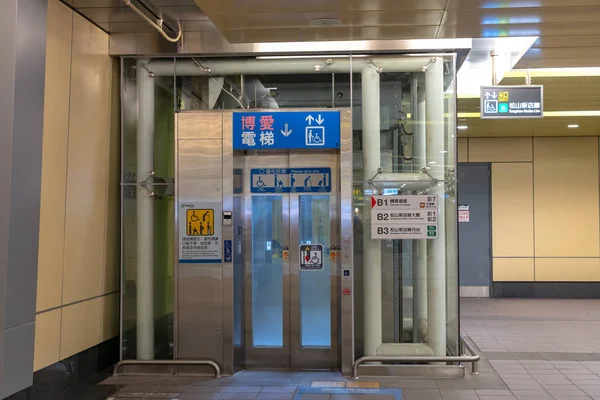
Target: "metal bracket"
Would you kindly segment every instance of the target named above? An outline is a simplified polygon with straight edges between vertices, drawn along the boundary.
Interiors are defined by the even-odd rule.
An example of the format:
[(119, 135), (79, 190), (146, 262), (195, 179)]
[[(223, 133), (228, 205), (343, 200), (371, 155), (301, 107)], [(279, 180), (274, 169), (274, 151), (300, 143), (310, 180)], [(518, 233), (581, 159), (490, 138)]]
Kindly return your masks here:
[(330, 58), (328, 59), (326, 59), (325, 63), (319, 65), (319, 64), (314, 66), (315, 71), (318, 72), (324, 67), (332, 64), (333, 62), (334, 61)]
[(423, 73), (427, 71), (431, 65), (432, 65), (436, 62), (436, 58), (431, 58), (431, 62), (421, 68), (421, 72), (423, 72)]
[(155, 74), (149, 69), (146, 63), (142, 63), (144, 64), (140, 64), (142, 68), (143, 68), (147, 71), (149, 79), (150, 78), (154, 78)]
[(380, 74), (383, 73), (383, 69), (382, 67), (375, 64), (373, 60), (369, 59), (367, 60), (367, 64), (370, 64), (374, 66), (376, 70), (376, 72)]

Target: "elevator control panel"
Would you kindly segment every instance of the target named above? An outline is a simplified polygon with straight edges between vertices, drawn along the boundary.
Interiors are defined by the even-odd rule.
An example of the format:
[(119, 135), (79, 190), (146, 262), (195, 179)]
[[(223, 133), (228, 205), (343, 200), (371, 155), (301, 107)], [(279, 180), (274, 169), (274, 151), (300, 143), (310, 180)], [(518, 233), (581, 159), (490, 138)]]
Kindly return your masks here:
[(224, 211), (223, 214), (223, 226), (231, 226), (233, 221), (232, 218), (232, 212), (230, 211)]

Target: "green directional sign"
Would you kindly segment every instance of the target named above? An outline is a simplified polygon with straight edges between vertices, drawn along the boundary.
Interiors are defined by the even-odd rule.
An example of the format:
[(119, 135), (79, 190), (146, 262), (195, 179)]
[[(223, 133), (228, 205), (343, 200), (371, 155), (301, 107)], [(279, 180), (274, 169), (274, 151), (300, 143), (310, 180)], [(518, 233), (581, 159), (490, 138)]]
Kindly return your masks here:
[(430, 237), (436, 237), (437, 235), (437, 226), (427, 226), (427, 236)]

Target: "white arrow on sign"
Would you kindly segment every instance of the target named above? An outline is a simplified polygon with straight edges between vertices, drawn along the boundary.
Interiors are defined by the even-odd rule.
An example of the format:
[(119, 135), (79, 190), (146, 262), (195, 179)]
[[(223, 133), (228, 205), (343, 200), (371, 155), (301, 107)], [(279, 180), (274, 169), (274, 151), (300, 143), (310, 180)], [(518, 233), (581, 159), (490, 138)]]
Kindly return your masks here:
[(488, 92), (485, 93), (485, 98), (488, 99), (489, 99), (490, 95), (490, 93)]
[(492, 97), (494, 99), (498, 98), (497, 97), (497, 96), (496, 92), (493, 92)]
[(324, 119), (320, 116), (322, 115), (318, 114), (318, 119), (317, 117), (316, 121), (320, 126), (324, 121)]
[(288, 137), (292, 132), (292, 130), (288, 128), (288, 124), (287, 123), (284, 125), (285, 129), (286, 130), (281, 130), (281, 133), (286, 137)]
[(307, 121), (310, 126), (314, 120), (314, 117), (312, 115), (308, 115), (306, 118), (306, 122)]

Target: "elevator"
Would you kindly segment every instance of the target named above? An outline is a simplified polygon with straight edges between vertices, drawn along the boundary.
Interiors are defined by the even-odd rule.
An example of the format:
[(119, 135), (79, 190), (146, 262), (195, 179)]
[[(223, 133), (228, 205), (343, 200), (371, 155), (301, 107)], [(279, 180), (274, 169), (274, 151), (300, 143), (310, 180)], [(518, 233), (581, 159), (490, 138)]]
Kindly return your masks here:
[[(122, 356), (163, 372), (213, 374), (201, 361), (217, 363), (224, 375), (247, 369), (272, 370), (336, 370), (348, 375), (462, 374), (462, 366), (434, 364), (459, 353), (458, 280), (456, 251), (455, 134), (455, 55), (382, 55), (332, 56), (132, 60), (124, 75), (126, 107), (124, 113), (123, 166), (129, 180), (124, 185), (123, 309)], [(390, 195), (395, 204), (419, 204), (412, 201), (425, 195), (435, 198), (438, 218), (432, 237), (378, 237), (373, 234), (372, 204), (375, 197)], [(403, 213), (390, 226), (398, 232), (419, 232)], [(426, 371), (413, 362), (428, 363)]]
[[(245, 267), (245, 320), (246, 366), (250, 368), (329, 369), (338, 369), (340, 265), (336, 250), (340, 243), (339, 160), (339, 151), (291, 151), (244, 154), (244, 175), (255, 179), (244, 179), (245, 254), (243, 254)], [(263, 176), (277, 184), (287, 184), (302, 191), (287, 193), (251, 193), (252, 184), (262, 184)], [(252, 175), (252, 171), (276, 172), (264, 175)], [(302, 192), (317, 188), (316, 192)]]

